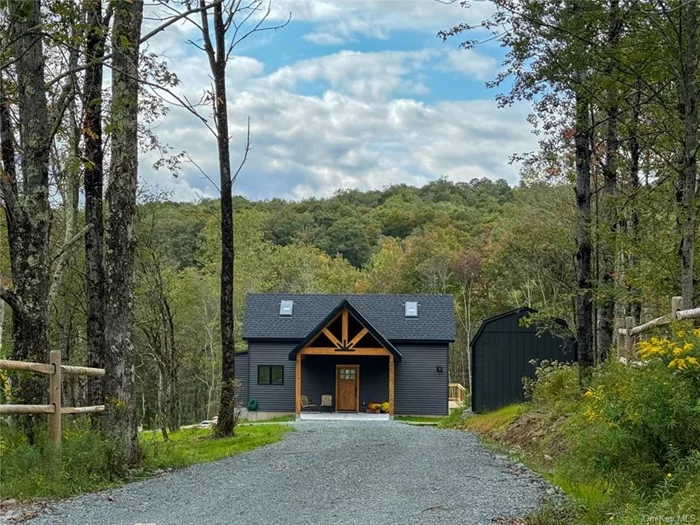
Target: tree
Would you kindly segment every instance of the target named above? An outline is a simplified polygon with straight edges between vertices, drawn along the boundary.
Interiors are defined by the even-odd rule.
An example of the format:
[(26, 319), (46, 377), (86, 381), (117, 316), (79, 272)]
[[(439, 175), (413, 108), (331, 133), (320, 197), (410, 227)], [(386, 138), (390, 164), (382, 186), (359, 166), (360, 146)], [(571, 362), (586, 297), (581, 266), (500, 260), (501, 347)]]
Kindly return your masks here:
[[(13, 310), (13, 359), (46, 363), (49, 351), (49, 297), (51, 265), (49, 243), (51, 212), (49, 201), (49, 153), (56, 127), (65, 110), (65, 103), (53, 111), (49, 110), (45, 88), (43, 26), (40, 0), (24, 2), (8, 1), (9, 32), (17, 83), (17, 101), (19, 120), (19, 142), (21, 155), (18, 170), (9, 106), (6, 99), (1, 106), (2, 150), (3, 171), (0, 175), (0, 188), (7, 225), (13, 288), (0, 287), (0, 296)], [(34, 376), (21, 381), (16, 396), (26, 403), (39, 403), (44, 394), (43, 381)], [(33, 440), (32, 423), (29, 419), (29, 438)]]
[(134, 348), (133, 344), (134, 328), (133, 296), (135, 245), (134, 223), (136, 212), (136, 197), (138, 170), (138, 106), (139, 84), (138, 72), (139, 44), (144, 5), (142, 0), (114, 3), (114, 22), (111, 40), (112, 52), (112, 101), (110, 125), (112, 135), (109, 180), (106, 193), (107, 207), (105, 235), (105, 260), (106, 292), (105, 311), (108, 321), (105, 326), (106, 370), (104, 385), (106, 400), (106, 420), (105, 430), (107, 437), (118, 442), (127, 462), (136, 462), (139, 458), (134, 380)]
[(319, 247), (332, 257), (338, 254), (342, 255), (346, 260), (356, 267), (360, 267), (366, 263), (370, 256), (371, 250), (364, 227), (355, 219), (351, 217), (343, 217), (334, 222), (318, 240)]
[[(109, 17), (103, 14), (102, 0), (87, 0), (85, 4), (86, 30), (85, 47), (86, 65), (83, 92), (83, 152), (85, 207), (85, 223), (91, 226), (85, 235), (86, 268), (85, 273), (85, 287), (87, 318), (86, 325), (87, 359), (88, 366), (103, 367), (106, 361), (105, 334), (105, 291), (103, 254), (104, 228), (103, 205), (103, 186), (104, 182), (102, 108), (103, 61), (105, 44), (108, 35)], [(104, 403), (102, 388), (100, 381), (89, 381), (88, 386), (88, 401), (92, 406)]]
[(675, 33), (678, 40), (677, 58), (678, 62), (678, 111), (682, 127), (681, 143), (682, 147), (679, 177), (676, 187), (676, 200), (679, 210), (677, 219), (681, 236), (679, 251), (681, 267), (681, 289), (684, 308), (692, 308), (694, 304), (694, 263), (697, 192), (697, 156), (700, 145), (698, 131), (698, 110), (699, 96), (697, 83), (699, 70), (698, 25), (698, 6), (695, 0), (681, 3), (676, 9), (679, 17), (678, 29)]
[[(204, 118), (200, 117), (216, 138), (219, 169), (219, 190), (221, 202), (220, 217), (221, 234), (220, 313), (222, 365), (221, 396), (216, 434), (220, 436), (233, 436), (235, 421), (235, 352), (234, 329), (234, 254), (233, 185), (246, 161), (250, 146), (250, 121), (243, 155), (236, 172), (232, 172), (228, 118), (226, 72), (231, 55), (238, 44), (254, 33), (280, 28), (287, 24), (268, 27), (263, 26), (270, 13), (270, 6), (262, 12), (263, 0), (253, 0), (247, 4), (240, 0), (216, 1), (210, 5), (204, 0), (199, 0), (200, 22), (188, 19), (200, 29), (203, 45), (193, 44), (206, 53), (213, 81), (213, 88), (206, 96), (212, 106), (214, 118), (214, 127), (209, 126)], [(260, 15), (259, 20), (255, 21), (250, 29), (243, 29), (254, 15)], [(190, 105), (188, 109), (197, 115), (195, 108)]]

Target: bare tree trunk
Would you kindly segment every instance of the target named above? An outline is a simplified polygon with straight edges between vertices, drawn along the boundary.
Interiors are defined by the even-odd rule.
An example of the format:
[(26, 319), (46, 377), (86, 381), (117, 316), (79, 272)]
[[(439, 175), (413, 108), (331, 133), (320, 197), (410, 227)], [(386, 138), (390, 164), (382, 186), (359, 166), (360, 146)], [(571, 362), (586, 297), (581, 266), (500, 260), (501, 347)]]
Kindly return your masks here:
[[(88, 367), (105, 367), (105, 306), (104, 301), (105, 291), (103, 257), (103, 162), (102, 139), (102, 94), (104, 46), (107, 34), (107, 28), (102, 13), (102, 0), (87, 0), (86, 5), (87, 34), (86, 39), (86, 59), (88, 65), (85, 71), (83, 104), (84, 112), (83, 137), (84, 151), (85, 222), (93, 227), (85, 234), (85, 254), (86, 260), (85, 281), (87, 317), (86, 322), (87, 356)], [(104, 403), (101, 381), (88, 381), (88, 404), (99, 405)], [(93, 422), (99, 420), (93, 417)]]
[[(9, 2), (10, 24), (17, 78), (17, 97), (19, 108), (20, 142), (22, 161), (23, 190), (21, 196), (17, 193), (16, 179), (3, 179), (1, 186), (7, 222), (14, 290), (13, 297), (3, 297), (13, 309), (13, 359), (47, 362), (49, 349), (49, 326), (48, 303), (50, 280), (49, 235), (51, 212), (49, 204), (48, 171), (50, 136), (44, 74), (43, 41), (40, 35), (42, 26), (39, 0), (28, 2)], [(22, 402), (29, 404), (40, 403), (45, 394), (45, 381), (36, 374), (21, 381), (17, 393)], [(30, 417), (28, 437), (33, 440), (32, 424)]]
[(600, 322), (598, 340), (598, 353), (601, 362), (606, 360), (613, 343), (613, 337), (615, 310), (614, 278), (615, 268), (615, 239), (618, 229), (617, 206), (616, 202), (619, 140), (618, 133), (618, 105), (616, 87), (612, 79), (613, 69), (613, 64), (622, 29), (620, 18), (619, 0), (610, 0), (609, 11), (609, 26), (607, 46), (607, 51), (611, 56), (607, 58), (606, 73), (609, 82), (607, 108), (606, 156), (603, 168), (604, 184), (602, 194), (603, 220), (606, 231), (602, 244), (602, 261), (603, 265), (600, 294), (603, 298), (600, 307)]
[(172, 431), (177, 431), (180, 427), (180, 407), (179, 384), (178, 374), (179, 366), (179, 359), (175, 339), (174, 322), (168, 299), (164, 289), (163, 290), (163, 299), (165, 340), (167, 341), (166, 347), (168, 362), (168, 379), (167, 383), (168, 387), (168, 405), (167, 422), (168, 428)]
[(134, 375), (133, 335), (134, 331), (133, 300), (134, 265), (136, 239), (134, 230), (138, 165), (137, 130), (138, 108), (138, 64), (139, 42), (143, 10), (143, 0), (133, 0), (129, 2), (115, 2), (114, 7), (114, 21), (112, 39), (113, 60), (112, 67), (112, 146), (109, 183), (107, 190), (107, 217), (105, 234), (106, 314), (105, 338), (106, 350), (106, 374), (104, 383), (106, 398), (106, 436), (119, 442), (127, 461), (136, 462), (140, 456), (137, 437), (137, 418)]
[(578, 353), (582, 384), (587, 383), (594, 363), (593, 338), (593, 309), (591, 271), (592, 246), (591, 241), (591, 221), (590, 160), (589, 135), (590, 131), (589, 106), (587, 98), (579, 90), (576, 94), (575, 140), (576, 152), (576, 202), (579, 215), (576, 236), (577, 251), (575, 258), (575, 264), (577, 280), (577, 293), (575, 299), (575, 307)]
[[(638, 81), (638, 87), (633, 95), (631, 103), (632, 107), (631, 115), (629, 145), (630, 161), (630, 182), (632, 193), (630, 220), (626, 223), (627, 233), (631, 244), (636, 247), (639, 242), (639, 217), (636, 199), (641, 186), (639, 177), (641, 153), (641, 148), (639, 142), (639, 127), (641, 111), (640, 107), (641, 97), (641, 85)], [(630, 298), (626, 314), (635, 318), (635, 323), (639, 324), (641, 320), (641, 304), (639, 298), (639, 291), (636, 287), (630, 286), (629, 291)], [(637, 265), (637, 256), (633, 253), (628, 256), (628, 268), (633, 270)]]
[(685, 36), (685, 45), (681, 44), (680, 53), (679, 103), (678, 108), (683, 128), (682, 147), (682, 161), (679, 180), (676, 187), (676, 200), (678, 207), (678, 223), (681, 239), (678, 251), (681, 265), (681, 292), (683, 299), (683, 307), (687, 309), (694, 307), (694, 256), (696, 212), (695, 208), (698, 138), (698, 91), (697, 86), (698, 64), (698, 25), (697, 14), (698, 8), (696, 2), (688, 2), (680, 6), (681, 34)]
[[(205, 50), (207, 53), (214, 82), (214, 108), (220, 179), (221, 213), (221, 243), (220, 316), (222, 351), (222, 379), (218, 422), (216, 428), (217, 436), (230, 436), (234, 434), (235, 416), (235, 358), (234, 335), (234, 300), (233, 296), (234, 278), (234, 235), (233, 212), (233, 185), (229, 143), (226, 79), (227, 51), (224, 6), (220, 3), (214, 6), (213, 13), (214, 44), (209, 36), (209, 14), (202, 10), (202, 24)], [(205, 6), (205, 0), (200, 0), (201, 7)]]

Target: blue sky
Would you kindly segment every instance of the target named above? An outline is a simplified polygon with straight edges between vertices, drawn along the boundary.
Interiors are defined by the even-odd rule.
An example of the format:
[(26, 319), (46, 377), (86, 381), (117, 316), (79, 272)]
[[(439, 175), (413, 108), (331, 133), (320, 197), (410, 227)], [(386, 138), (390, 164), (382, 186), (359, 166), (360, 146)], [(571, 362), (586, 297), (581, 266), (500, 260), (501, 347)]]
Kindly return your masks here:
[[(239, 45), (228, 69), (231, 150), (235, 164), (243, 148), (247, 118), (251, 119), (252, 151), (235, 187), (236, 193), (257, 199), (278, 197), (295, 199), (329, 195), (341, 188), (375, 189), (398, 183), (420, 185), (441, 176), (457, 181), (479, 177), (504, 178), (514, 185), (518, 179), (517, 167), (508, 163), (509, 155), (534, 150), (535, 142), (525, 118), (529, 108), (524, 105), (499, 110), (493, 100), (495, 93), (483, 85), (497, 73), (504, 52), (495, 41), (471, 51), (459, 50), (459, 39), (445, 43), (436, 36), (438, 31), (464, 21), (474, 22), (488, 15), (491, 4), (477, 1), (468, 9), (431, 0), (275, 0), (267, 24), (279, 24), (292, 12), (292, 20), (284, 29), (253, 35)], [(172, 70), (182, 79), (177, 92), (196, 100), (210, 84), (207, 62), (202, 52), (185, 42), (198, 36), (193, 25), (184, 23), (172, 27), (148, 44), (153, 51), (166, 53)], [(198, 120), (176, 107), (158, 125), (158, 134), (176, 151), (185, 150), (213, 179), (218, 178), (214, 138)], [(216, 195), (216, 190), (193, 165), (185, 164), (178, 178), (151, 168), (153, 153), (141, 156), (142, 180), (172, 191), (174, 199), (187, 200)]]

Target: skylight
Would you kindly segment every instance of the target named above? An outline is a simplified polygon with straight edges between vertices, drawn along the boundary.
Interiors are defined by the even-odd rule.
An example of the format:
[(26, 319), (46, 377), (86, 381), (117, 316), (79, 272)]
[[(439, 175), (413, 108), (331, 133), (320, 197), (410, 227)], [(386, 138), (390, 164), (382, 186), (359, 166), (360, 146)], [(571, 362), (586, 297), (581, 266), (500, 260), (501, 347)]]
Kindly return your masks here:
[(279, 315), (282, 316), (292, 316), (293, 310), (293, 304), (294, 304), (292, 300), (283, 300), (280, 302), (280, 306)]
[(414, 301), (409, 301), (405, 302), (405, 317), (418, 317), (418, 303)]

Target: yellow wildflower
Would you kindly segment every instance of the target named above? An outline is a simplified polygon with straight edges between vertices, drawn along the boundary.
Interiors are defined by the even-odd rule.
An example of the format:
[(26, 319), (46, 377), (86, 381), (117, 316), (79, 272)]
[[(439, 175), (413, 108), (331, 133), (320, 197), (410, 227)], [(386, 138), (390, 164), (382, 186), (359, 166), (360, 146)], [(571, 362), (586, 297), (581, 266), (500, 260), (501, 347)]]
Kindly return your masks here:
[(671, 473), (667, 473), (666, 476), (667, 479), (669, 479), (673, 476), (672, 475)]
[(587, 406), (585, 412), (584, 410), (584, 415), (585, 415), (589, 422), (593, 422), (596, 418), (597, 416), (594, 410), (589, 406)]

